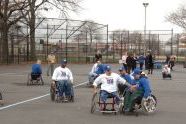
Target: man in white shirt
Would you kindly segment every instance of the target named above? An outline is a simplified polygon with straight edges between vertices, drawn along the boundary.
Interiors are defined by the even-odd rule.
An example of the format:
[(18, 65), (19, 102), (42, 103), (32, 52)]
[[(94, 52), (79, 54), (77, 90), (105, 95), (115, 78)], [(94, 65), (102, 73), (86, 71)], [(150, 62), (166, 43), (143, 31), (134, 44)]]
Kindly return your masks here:
[[(121, 99), (117, 96), (118, 86), (119, 83), (129, 86), (131, 90), (135, 90), (136, 86), (136, 85), (133, 86), (126, 82), (126, 80), (121, 77), (117, 74), (112, 72), (111, 69), (111, 68), (108, 64), (105, 68), (105, 74), (100, 75), (98, 78), (97, 77), (93, 84), (94, 88), (94, 93), (97, 93), (97, 87), (100, 83), (101, 85), (101, 91), (100, 98), (103, 103), (106, 103), (106, 101), (109, 95), (112, 95), (110, 96), (115, 97), (116, 103), (118, 104), (120, 100)], [(107, 108), (106, 107), (105, 105), (103, 109)]]
[(162, 73), (163, 79), (167, 77), (171, 78), (171, 69), (167, 66), (169, 65), (165, 65), (162, 70)]
[(67, 66), (67, 62), (66, 60), (62, 60), (61, 62), (61, 66), (57, 67), (54, 71), (52, 78), (52, 85), (55, 86), (55, 82), (59, 93), (58, 95), (62, 98), (63, 98), (63, 93), (65, 93), (65, 95), (68, 100), (72, 98), (74, 95), (72, 86), (73, 82), (73, 77), (72, 73), (69, 68), (65, 67)]

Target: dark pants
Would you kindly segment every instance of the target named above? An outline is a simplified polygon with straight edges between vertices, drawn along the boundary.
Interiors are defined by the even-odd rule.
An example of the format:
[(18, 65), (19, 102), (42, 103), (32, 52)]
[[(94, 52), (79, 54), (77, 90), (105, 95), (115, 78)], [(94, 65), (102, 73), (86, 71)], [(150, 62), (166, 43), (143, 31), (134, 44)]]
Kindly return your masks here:
[(162, 73), (163, 78), (171, 78), (171, 74)]
[(31, 78), (32, 80), (36, 80), (40, 79), (41, 81), (42, 83), (43, 81), (43, 79), (41, 74), (40, 73), (36, 74), (37, 73), (31, 73)]
[(123, 63), (123, 65), (127, 73), (127, 64)]
[(170, 61), (169, 64), (170, 69), (173, 70), (174, 62), (175, 61)]
[(153, 63), (149, 63), (148, 66), (148, 74), (152, 74), (153, 72), (153, 65), (154, 67)]
[(132, 110), (135, 103), (134, 102), (135, 98), (136, 100), (137, 98), (142, 96), (143, 94), (143, 90), (138, 90), (134, 92), (132, 92), (128, 90), (125, 95), (124, 100), (124, 109), (127, 110), (127, 108), (130, 112)]
[(127, 66), (127, 73), (130, 74), (132, 67), (133, 66)]
[(140, 63), (140, 70), (143, 70), (143, 67), (144, 63)]
[[(54, 63), (50, 63), (48, 68), (47, 71), (47, 76), (51, 75), (52, 76), (53, 75), (54, 67)], [(50, 75), (49, 73), (50, 71)]]

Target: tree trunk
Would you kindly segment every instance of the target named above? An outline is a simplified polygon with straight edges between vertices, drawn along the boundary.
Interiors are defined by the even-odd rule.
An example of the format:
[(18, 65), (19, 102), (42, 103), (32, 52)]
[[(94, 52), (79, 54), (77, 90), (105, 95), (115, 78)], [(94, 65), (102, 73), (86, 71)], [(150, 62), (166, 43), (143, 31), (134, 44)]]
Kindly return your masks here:
[(14, 60), (14, 36), (12, 34), (10, 39), (11, 41), (11, 61), (13, 64)]
[(33, 21), (30, 25), (30, 39), (31, 53), (30, 51), (31, 56), (31, 60), (35, 60), (36, 58), (35, 45), (35, 19), (34, 22)]
[(9, 55), (8, 42), (8, 29), (9, 29), (7, 25), (3, 25), (2, 32), (2, 63), (7, 63), (8, 65), (9, 61), (9, 57), (8, 59)]
[(29, 25), (30, 23), (29, 28), (30, 26), (30, 40), (31, 50), (30, 55), (31, 53), (31, 60), (35, 60), (36, 59), (35, 44), (35, 9), (34, 11), (35, 7), (35, 0), (33, 0), (31, 4), (30, 5), (31, 19)]

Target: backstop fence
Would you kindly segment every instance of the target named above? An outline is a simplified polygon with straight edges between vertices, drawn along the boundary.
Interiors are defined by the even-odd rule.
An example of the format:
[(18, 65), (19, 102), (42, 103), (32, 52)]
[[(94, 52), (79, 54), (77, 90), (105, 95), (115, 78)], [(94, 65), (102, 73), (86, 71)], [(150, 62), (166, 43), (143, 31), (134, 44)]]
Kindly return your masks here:
[[(12, 63), (25, 63), (32, 62), (33, 58), (31, 58), (31, 42), (30, 40), (31, 36), (29, 32), (35, 32), (34, 40), (35, 42), (35, 48), (36, 58), (46, 62), (48, 54), (54, 52), (59, 63), (60, 59), (66, 58), (69, 62), (80, 63), (85, 63), (94, 62), (94, 56), (98, 50), (101, 51), (103, 58), (103, 62), (117, 62), (125, 52), (132, 52), (136, 54), (136, 55), (143, 54), (150, 50), (156, 57), (156, 59), (164, 59), (166, 55), (176, 55), (177, 57), (184, 56), (185, 52), (185, 48), (181, 45), (180, 39), (181, 35), (176, 33), (172, 30), (147, 30), (145, 36), (143, 31), (129, 31), (125, 30), (121, 31), (108, 31), (108, 25), (100, 24), (93, 22), (76, 20), (64, 19), (42, 18), (38, 18), (36, 21), (35, 31), (30, 30), (29, 26), (23, 23), (19, 23), (15, 28), (9, 31), (8, 36), (8, 50), (7, 64)], [(1, 54), (0, 61), (2, 61), (2, 50), (0, 50)], [(0, 34), (0, 40), (2, 43), (2, 37)]]

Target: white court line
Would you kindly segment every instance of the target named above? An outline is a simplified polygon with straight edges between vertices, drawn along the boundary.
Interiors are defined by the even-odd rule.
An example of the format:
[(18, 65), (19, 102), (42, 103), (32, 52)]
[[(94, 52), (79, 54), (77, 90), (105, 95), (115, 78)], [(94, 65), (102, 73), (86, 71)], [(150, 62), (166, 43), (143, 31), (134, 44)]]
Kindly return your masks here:
[[(0, 76), (28, 76), (28, 74), (22, 74), (10, 73), (1, 73)], [(48, 76), (43, 76), (42, 74), (42, 77), (50, 77)]]
[[(50, 93), (40, 96), (30, 99), (23, 101), (19, 102), (9, 105), (2, 107), (0, 107), (0, 111), (5, 109), (13, 107), (21, 104), (29, 102), (43, 98), (50, 95)], [(75, 86), (72, 86), (75, 88), (82, 85), (87, 83), (88, 81), (81, 83)]]

